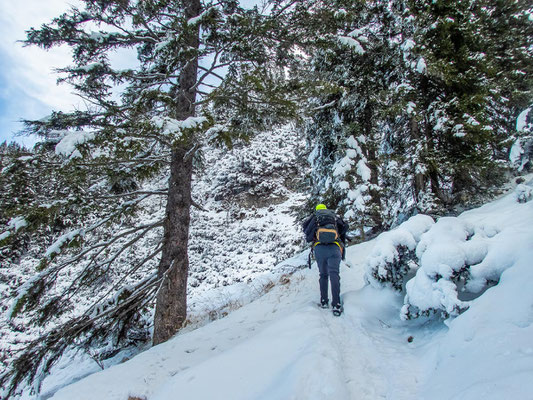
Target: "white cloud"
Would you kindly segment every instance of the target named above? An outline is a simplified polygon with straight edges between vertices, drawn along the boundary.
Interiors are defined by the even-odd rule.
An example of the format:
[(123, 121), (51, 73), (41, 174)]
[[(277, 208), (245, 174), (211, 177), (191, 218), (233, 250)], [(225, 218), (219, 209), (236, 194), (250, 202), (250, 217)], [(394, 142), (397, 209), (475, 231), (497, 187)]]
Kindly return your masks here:
[(28, 119), (41, 118), (53, 109), (66, 111), (79, 104), (80, 100), (72, 94), (69, 85), (56, 85), (57, 76), (52, 69), (70, 64), (70, 54), (67, 48), (57, 48), (47, 51), (34, 47), (24, 47), (19, 41), (25, 39), (25, 31), (33, 27), (38, 27), (64, 12), (75, 2), (62, 0), (29, 0), (23, 1), (0, 0), (2, 4), (2, 13), (0, 13), (0, 54), (2, 59), (0, 74), (0, 81), (2, 85), (0, 92), (0, 140), (10, 139), (13, 132), (18, 130), (22, 127), (17, 121), (24, 118)]

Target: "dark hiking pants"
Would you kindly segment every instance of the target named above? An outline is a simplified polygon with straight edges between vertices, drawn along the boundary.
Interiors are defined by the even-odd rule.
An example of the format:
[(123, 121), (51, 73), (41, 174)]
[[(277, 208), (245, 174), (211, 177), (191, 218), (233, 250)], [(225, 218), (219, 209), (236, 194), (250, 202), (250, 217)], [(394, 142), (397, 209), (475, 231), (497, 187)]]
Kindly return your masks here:
[(321, 302), (328, 302), (328, 278), (331, 283), (332, 301), (332, 306), (340, 305), (340, 283), (339, 270), (341, 259), (341, 251), (338, 245), (334, 244), (322, 245), (318, 244), (314, 249), (315, 256), (318, 266), (320, 274), (319, 284), (320, 286)]

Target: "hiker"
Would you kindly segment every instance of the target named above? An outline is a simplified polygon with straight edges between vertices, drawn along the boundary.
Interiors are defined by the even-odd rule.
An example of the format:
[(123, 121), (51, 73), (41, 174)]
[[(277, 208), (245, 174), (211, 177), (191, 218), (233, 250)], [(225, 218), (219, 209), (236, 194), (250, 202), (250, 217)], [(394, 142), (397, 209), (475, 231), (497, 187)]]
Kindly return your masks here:
[(345, 251), (346, 233), (348, 230), (348, 224), (332, 210), (328, 210), (324, 204), (318, 204), (315, 209), (315, 213), (311, 215), (304, 221), (302, 226), (305, 234), (307, 242), (313, 242), (313, 246), (311, 251), (313, 251), (318, 265), (320, 276), (319, 282), (320, 290), (320, 306), (323, 308), (329, 308), (328, 289), (328, 279), (331, 283), (332, 301), (332, 311), (334, 315), (338, 316), (342, 313), (343, 309), (340, 299), (340, 283), (339, 270), (341, 259), (345, 260)]

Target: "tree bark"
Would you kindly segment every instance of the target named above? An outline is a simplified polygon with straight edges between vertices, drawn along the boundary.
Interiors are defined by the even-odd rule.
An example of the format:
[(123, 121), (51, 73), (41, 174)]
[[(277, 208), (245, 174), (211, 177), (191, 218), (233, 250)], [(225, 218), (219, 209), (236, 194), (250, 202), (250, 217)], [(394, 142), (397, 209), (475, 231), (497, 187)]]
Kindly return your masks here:
[(374, 107), (368, 101), (364, 111), (364, 131), (369, 143), (366, 147), (366, 153), (368, 165), (371, 172), (370, 180), (371, 188), (369, 191), (372, 201), (370, 217), (372, 221), (372, 233), (376, 233), (381, 231), (383, 226), (381, 199), (381, 192), (377, 189), (379, 186), (379, 162), (377, 156), (377, 149), (375, 148), (375, 144), (373, 131)]
[(173, 152), (170, 169), (169, 194), (166, 209), (166, 217), (164, 223), (164, 234), (162, 255), (158, 269), (158, 273), (161, 283), (157, 296), (154, 323), (153, 345), (164, 342), (170, 338), (182, 327), (187, 315), (187, 281), (189, 265), (188, 256), (188, 242), (190, 219), (192, 168), (192, 160), (185, 160), (186, 149), (179, 148)]
[[(413, 169), (414, 181), (414, 197), (417, 204), (420, 200), (420, 193), (424, 191), (425, 187), (425, 177), (423, 173), (416, 171), (416, 165), (412, 164)], [(415, 147), (417, 147), (420, 141), (420, 136), (418, 124), (414, 116), (410, 117), (410, 128), (411, 142), (415, 142)]]
[[(154, 321), (153, 345), (168, 341), (183, 325), (187, 316), (187, 282), (189, 265), (188, 254), (188, 243), (190, 220), (192, 173), (192, 157), (186, 155), (194, 144), (191, 139), (184, 138), (173, 150), (171, 159), (168, 198), (166, 209), (162, 255), (158, 269), (158, 275), (161, 280), (161, 284), (157, 294)], [(181, 70), (175, 108), (171, 113), (174, 118), (182, 120), (195, 115), (195, 107), (196, 91), (194, 87), (196, 83), (198, 70), (198, 58), (194, 56), (186, 62)], [(185, 18), (189, 19), (198, 16), (201, 10), (201, 4), (199, 0), (183, 0)], [(185, 39), (188, 49), (199, 49), (199, 29), (198, 25), (190, 28)]]

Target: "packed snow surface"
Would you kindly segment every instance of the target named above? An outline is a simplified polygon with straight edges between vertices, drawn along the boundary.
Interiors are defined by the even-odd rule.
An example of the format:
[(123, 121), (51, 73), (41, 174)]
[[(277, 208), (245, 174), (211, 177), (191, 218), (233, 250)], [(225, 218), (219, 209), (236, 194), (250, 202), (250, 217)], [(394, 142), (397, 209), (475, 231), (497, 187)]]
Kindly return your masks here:
[[(293, 275), (280, 275), (279, 283), (261, 297), (220, 319), (195, 330), (188, 331), (125, 362), (94, 374), (55, 393), (53, 400), (90, 399), (122, 400), (135, 396), (149, 400), (188, 399), (303, 399), (331, 400), (356, 399), (533, 399), (533, 393), (533, 289), (533, 201), (518, 202), (514, 192), (501, 199), (463, 214), (457, 219), (440, 219), (435, 224), (427, 217), (420, 216), (399, 232), (387, 235), (382, 244), (377, 240), (350, 247), (347, 253), (348, 265), (341, 266), (342, 294), (345, 311), (338, 319), (330, 311), (318, 308), (318, 277), (316, 265), (310, 270), (305, 267), (307, 253), (303, 253), (288, 261), (292, 266), (303, 265)], [(479, 268), (500, 268), (500, 282), (469, 302), (469, 308), (457, 317), (443, 321), (436, 317), (404, 321), (399, 318), (404, 295), (364, 284), (366, 257), (392, 252), (391, 246), (400, 242), (412, 249), (421, 244), (419, 252), (425, 263), (438, 255), (427, 252), (437, 243), (458, 247), (441, 251), (449, 255), (447, 261), (452, 268), (465, 262), (464, 243), (473, 234), (491, 245)]]

